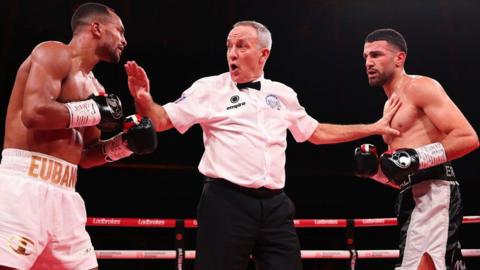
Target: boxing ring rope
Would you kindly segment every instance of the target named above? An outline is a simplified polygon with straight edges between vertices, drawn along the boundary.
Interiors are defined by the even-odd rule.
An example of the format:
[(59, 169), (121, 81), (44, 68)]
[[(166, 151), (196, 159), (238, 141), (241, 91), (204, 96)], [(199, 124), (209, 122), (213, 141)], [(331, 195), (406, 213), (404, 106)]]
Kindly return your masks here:
[[(117, 218), (95, 217), (88, 217), (86, 226), (93, 226), (100, 227), (98, 226), (115, 227), (145, 227), (168, 228), (176, 228), (178, 221), (183, 222), (185, 228), (197, 228), (197, 223), (195, 219), (187, 219), (183, 220), (173, 219), (160, 219), (138, 218)], [(296, 228), (322, 228), (341, 227), (346, 228), (349, 221), (349, 219), (295, 219), (294, 222)], [(397, 224), (396, 218), (376, 218), (374, 219), (353, 219), (353, 223), (354, 227), (368, 227), (391, 226), (396, 226)], [(480, 223), (480, 216), (465, 216), (463, 219), (462, 224)]]
[[(171, 228), (175, 228), (175, 250), (97, 250), (96, 255), (98, 259), (175, 259), (178, 270), (183, 269), (183, 259), (195, 259), (195, 250), (184, 250), (184, 228), (197, 228), (197, 223), (195, 219), (159, 219), (137, 218), (120, 218), (98, 217), (88, 217), (86, 225), (94, 227), (128, 227)], [(372, 227), (397, 226), (396, 218), (375, 218), (371, 219), (296, 219), (294, 222), (296, 228), (347, 228), (346, 241), (348, 250), (301, 250), (302, 259), (350, 259), (351, 270), (355, 270), (356, 259), (382, 259), (399, 258), (399, 250), (355, 250), (354, 243), (353, 228), (364, 227)], [(480, 257), (480, 249), (462, 249), (462, 253), (464, 257)], [(462, 224), (469, 224), (480, 223), (480, 216), (464, 216)]]
[[(176, 251), (172, 250), (98, 250), (96, 253), (98, 259), (176, 259)], [(351, 252), (344, 250), (302, 250), (301, 253), (302, 259), (351, 259)], [(357, 250), (357, 258), (362, 259), (375, 259), (379, 258), (384, 259), (398, 258), (399, 254), (398, 250)], [(480, 249), (462, 249), (462, 255), (465, 257), (480, 257)], [(195, 251), (191, 250), (187, 250), (185, 253), (185, 259), (195, 259)]]

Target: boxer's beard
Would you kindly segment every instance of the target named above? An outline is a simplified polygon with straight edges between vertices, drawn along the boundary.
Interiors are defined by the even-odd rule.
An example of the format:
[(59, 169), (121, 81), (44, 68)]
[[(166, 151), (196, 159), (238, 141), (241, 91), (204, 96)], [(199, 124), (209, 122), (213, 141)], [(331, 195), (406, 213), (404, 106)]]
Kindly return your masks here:
[(117, 49), (109, 48), (108, 52), (109, 58), (109, 62), (112, 63), (118, 63), (120, 60), (120, 54), (117, 53)]
[(117, 53), (117, 48), (109, 47), (106, 46), (99, 48), (100, 53), (98, 54), (102, 56), (102, 60), (109, 63), (118, 63), (120, 60), (120, 54)]
[(377, 75), (376, 77), (368, 80), (370, 86), (375, 87), (380, 87), (387, 83), (390, 76), (385, 75), (387, 74), (382, 73), (378, 73), (378, 77)]

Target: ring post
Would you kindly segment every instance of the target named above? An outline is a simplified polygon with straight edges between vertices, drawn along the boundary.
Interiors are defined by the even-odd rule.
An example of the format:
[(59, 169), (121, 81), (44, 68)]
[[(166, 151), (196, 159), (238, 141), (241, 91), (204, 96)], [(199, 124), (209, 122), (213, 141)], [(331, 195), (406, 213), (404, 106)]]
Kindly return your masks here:
[(176, 270), (184, 270), (185, 250), (184, 231), (185, 227), (185, 223), (183, 219), (177, 219), (175, 225), (175, 240), (176, 262)]
[(350, 265), (349, 269), (351, 270), (355, 270), (356, 263), (358, 256), (357, 252), (355, 248), (354, 231), (354, 220), (352, 219), (347, 219), (346, 232), (346, 246), (350, 253)]

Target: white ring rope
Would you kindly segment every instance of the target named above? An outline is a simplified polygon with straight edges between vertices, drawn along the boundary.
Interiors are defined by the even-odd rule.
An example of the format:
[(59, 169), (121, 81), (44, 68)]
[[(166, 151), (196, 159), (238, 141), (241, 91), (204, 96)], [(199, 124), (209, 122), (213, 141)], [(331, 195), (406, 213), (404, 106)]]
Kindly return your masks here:
[[(176, 250), (97, 250), (96, 253), (98, 259), (176, 259)], [(302, 259), (351, 259), (351, 253), (347, 250), (302, 250), (301, 255)], [(383, 258), (382, 259), (398, 258), (399, 254), (399, 250), (357, 250), (357, 258), (362, 259)], [(465, 257), (480, 257), (480, 249), (462, 249), (462, 255)], [(191, 250), (185, 250), (185, 259), (195, 259), (195, 251)]]

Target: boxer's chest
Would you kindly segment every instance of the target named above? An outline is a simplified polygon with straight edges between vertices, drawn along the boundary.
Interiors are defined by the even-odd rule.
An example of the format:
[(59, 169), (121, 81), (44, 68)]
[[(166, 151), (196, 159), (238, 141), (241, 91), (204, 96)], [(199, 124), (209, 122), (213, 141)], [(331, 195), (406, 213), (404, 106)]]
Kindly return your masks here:
[(405, 101), (402, 101), (402, 105), (392, 119), (391, 123), (391, 127), (400, 131), (401, 135), (399, 136), (384, 136), (385, 142), (394, 148), (404, 147), (429, 143), (431, 139), (438, 131), (425, 113), (419, 108)]
[(97, 95), (106, 91), (101, 84), (96, 80), (92, 73), (85, 75), (80, 72), (72, 74), (66, 79), (62, 83), (62, 89), (61, 94), (59, 97), (59, 102), (68, 102), (82, 100), (87, 98), (93, 94)]

